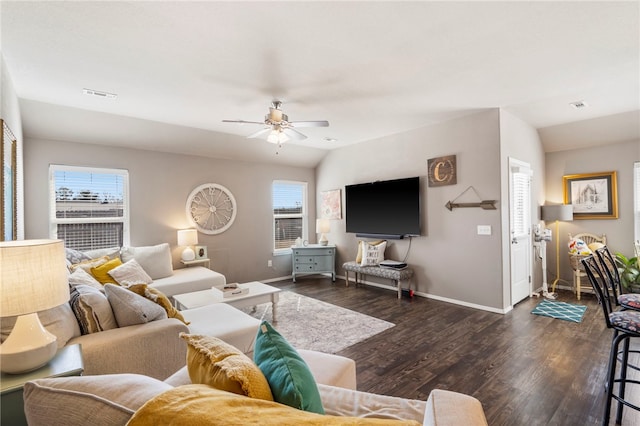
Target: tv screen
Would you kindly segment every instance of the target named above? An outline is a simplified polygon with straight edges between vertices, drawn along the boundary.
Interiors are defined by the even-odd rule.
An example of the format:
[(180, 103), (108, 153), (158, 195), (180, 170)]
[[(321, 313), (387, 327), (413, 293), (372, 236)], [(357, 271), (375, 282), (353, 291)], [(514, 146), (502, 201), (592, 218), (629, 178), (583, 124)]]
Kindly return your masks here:
[(415, 236), (420, 235), (420, 188), (419, 177), (408, 178), (351, 185), (345, 187), (346, 232), (355, 233), (362, 236), (383, 236), (387, 238), (401, 238), (405, 236)]

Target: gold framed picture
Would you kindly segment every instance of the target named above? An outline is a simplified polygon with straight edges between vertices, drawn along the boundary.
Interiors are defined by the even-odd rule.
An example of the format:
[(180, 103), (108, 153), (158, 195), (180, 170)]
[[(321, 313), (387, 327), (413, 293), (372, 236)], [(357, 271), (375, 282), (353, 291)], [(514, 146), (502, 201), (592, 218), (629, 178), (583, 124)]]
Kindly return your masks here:
[(578, 220), (581, 219), (618, 219), (617, 176), (616, 171), (567, 175), (563, 176), (564, 204), (573, 204), (573, 218)]

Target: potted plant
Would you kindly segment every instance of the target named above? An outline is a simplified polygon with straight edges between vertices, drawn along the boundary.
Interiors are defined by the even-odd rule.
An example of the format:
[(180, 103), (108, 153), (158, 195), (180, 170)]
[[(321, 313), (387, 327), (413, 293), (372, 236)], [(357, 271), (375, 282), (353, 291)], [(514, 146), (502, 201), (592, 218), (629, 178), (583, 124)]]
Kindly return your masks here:
[(628, 291), (640, 293), (640, 267), (637, 257), (628, 258), (620, 253), (615, 253), (615, 259), (618, 269), (622, 286), (628, 290)]

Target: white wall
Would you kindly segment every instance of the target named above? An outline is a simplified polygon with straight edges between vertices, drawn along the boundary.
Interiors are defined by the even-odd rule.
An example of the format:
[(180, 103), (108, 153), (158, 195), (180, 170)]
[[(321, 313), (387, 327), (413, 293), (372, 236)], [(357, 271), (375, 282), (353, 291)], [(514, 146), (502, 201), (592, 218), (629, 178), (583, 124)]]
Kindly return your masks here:
[[(199, 245), (207, 245), (212, 269), (224, 274), (230, 282), (243, 282), (291, 275), (291, 255), (272, 257), (272, 219), (271, 182), (276, 179), (296, 180), (308, 182), (309, 192), (310, 224), (315, 220), (315, 179), (313, 169), (261, 164), (104, 146), (46, 140), (26, 139), (25, 147), (26, 238), (45, 238), (49, 237), (48, 218), (48, 164), (58, 164), (128, 169), (130, 178), (131, 228), (131, 244), (135, 246), (150, 245), (167, 242), (173, 247), (174, 267), (179, 266), (180, 249), (176, 247), (177, 241), (176, 229), (191, 227), (185, 212), (186, 199), (193, 189), (202, 183), (218, 183), (228, 188), (236, 199), (238, 211), (234, 224), (224, 233), (211, 236), (199, 233)], [(268, 259), (273, 259), (273, 268), (266, 267)], [(315, 234), (310, 234), (310, 240), (315, 241)]]
[[(412, 176), (421, 176), (422, 198), (422, 236), (413, 239), (409, 256), (407, 260), (415, 272), (412, 288), (427, 296), (496, 311), (503, 311), (502, 252), (501, 206), (506, 200), (501, 199), (500, 114), (496, 108), (485, 112), (344, 148), (329, 152), (316, 170), (316, 194), (326, 190), (341, 189), (344, 209), (344, 185)], [(457, 156), (457, 184), (443, 187), (427, 187), (427, 159), (452, 154)], [(344, 262), (355, 259), (358, 244), (355, 235), (345, 233), (344, 211), (343, 219), (334, 221), (328, 239), (338, 247), (337, 263), (339, 274), (345, 274), (340, 267)], [(461, 208), (450, 211), (444, 207), (447, 201), (455, 199), (472, 185), (482, 199), (496, 199), (498, 210), (483, 210), (479, 208)], [(409, 240), (390, 241), (386, 254), (387, 258), (401, 260), (409, 248)], [(491, 225), (492, 236), (477, 236), (477, 225)], [(469, 190), (458, 202), (475, 202), (479, 199)]]
[[(547, 201), (555, 203), (562, 203), (564, 197), (562, 182), (563, 175), (616, 171), (618, 186), (618, 203), (619, 219), (577, 220), (560, 223), (560, 276), (564, 280), (572, 284), (572, 271), (569, 264), (568, 254), (568, 233), (576, 234), (582, 232), (607, 235), (607, 244), (612, 252), (620, 251), (626, 255), (633, 255), (633, 229), (634, 225), (633, 206), (633, 166), (635, 161), (640, 161), (640, 140), (630, 141), (574, 150), (546, 153), (546, 187)], [(548, 271), (556, 271), (556, 245), (551, 243), (548, 247)]]
[(16, 171), (17, 183), (17, 192), (16, 196), (17, 200), (17, 239), (24, 239), (24, 194), (22, 182), (23, 180), (23, 143), (22, 124), (18, 99), (13, 82), (5, 64), (4, 58), (0, 52), (0, 116), (6, 123), (16, 138), (17, 144), (17, 167)]

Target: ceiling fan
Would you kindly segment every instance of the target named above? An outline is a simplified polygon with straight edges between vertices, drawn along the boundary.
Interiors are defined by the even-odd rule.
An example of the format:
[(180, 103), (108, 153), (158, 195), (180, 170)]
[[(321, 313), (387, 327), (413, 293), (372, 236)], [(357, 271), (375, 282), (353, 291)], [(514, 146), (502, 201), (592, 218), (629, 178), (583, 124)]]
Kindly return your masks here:
[(245, 124), (258, 124), (266, 127), (248, 136), (248, 138), (265, 138), (268, 142), (280, 145), (292, 139), (299, 140), (303, 140), (308, 137), (295, 128), (304, 127), (329, 127), (329, 122), (325, 120), (317, 121), (297, 121), (293, 122), (288, 120), (288, 116), (280, 109), (282, 102), (274, 100), (263, 122), (256, 121), (234, 120), (222, 120), (223, 122)]

